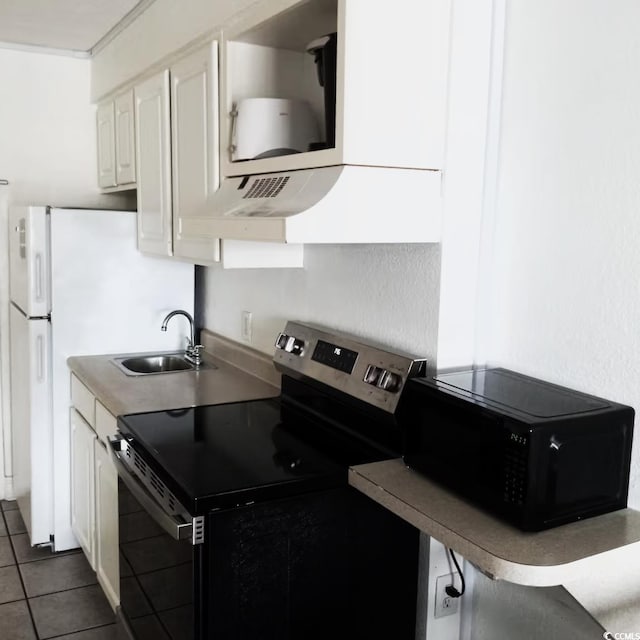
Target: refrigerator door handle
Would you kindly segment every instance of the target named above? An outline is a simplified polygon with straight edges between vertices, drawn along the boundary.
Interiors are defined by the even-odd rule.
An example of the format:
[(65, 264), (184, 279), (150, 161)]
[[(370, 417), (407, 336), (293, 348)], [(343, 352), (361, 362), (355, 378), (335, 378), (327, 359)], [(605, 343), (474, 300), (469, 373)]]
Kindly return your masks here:
[(15, 230), (18, 234), (19, 255), (21, 259), (26, 259), (26, 222), (25, 218), (21, 218), (15, 228)]
[(44, 342), (44, 338), (41, 334), (36, 337), (36, 372), (37, 382), (43, 382), (45, 379), (45, 363)]
[(35, 283), (35, 298), (37, 302), (43, 302), (43, 283), (42, 260), (42, 256), (40, 253), (36, 253), (34, 259)]

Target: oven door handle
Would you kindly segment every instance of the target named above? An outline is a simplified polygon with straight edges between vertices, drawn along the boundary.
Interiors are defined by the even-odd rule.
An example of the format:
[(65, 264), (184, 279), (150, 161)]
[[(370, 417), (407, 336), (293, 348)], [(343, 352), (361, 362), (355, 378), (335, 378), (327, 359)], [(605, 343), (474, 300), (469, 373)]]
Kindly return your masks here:
[(151, 495), (141, 482), (127, 468), (121, 457), (121, 443), (124, 439), (120, 436), (109, 436), (109, 453), (119, 476), (144, 509), (163, 530), (173, 538), (177, 540), (189, 540), (193, 543), (193, 522), (180, 522), (165, 511)]

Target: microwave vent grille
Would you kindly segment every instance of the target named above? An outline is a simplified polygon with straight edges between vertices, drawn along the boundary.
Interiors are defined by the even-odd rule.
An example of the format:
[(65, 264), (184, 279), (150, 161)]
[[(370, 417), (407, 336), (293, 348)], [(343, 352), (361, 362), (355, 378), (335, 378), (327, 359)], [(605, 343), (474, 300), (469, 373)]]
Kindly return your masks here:
[(290, 181), (290, 176), (277, 176), (279, 177), (261, 178), (255, 179), (242, 199), (271, 198), (275, 198), (279, 196), (286, 185)]

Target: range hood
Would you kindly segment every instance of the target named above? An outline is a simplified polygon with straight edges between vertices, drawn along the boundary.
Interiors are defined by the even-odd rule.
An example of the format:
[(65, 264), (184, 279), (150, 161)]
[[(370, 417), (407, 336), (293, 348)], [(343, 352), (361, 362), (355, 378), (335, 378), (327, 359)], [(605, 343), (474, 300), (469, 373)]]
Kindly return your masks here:
[(202, 214), (179, 218), (180, 229), (186, 234), (227, 239), (288, 243), (394, 243), (439, 242), (441, 235), (442, 212), (441, 197), (441, 172), (425, 170), (345, 165), (226, 178), (219, 189), (210, 198)]

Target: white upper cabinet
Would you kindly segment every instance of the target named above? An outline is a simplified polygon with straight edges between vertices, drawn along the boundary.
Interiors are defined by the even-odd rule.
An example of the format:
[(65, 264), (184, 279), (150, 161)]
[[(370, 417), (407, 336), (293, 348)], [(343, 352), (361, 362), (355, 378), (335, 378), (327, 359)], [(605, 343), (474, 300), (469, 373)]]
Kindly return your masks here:
[(445, 136), (451, 0), (396, 0), (392, 4), (367, 0), (274, 0), (259, 2), (224, 28), (221, 61), (221, 185), (201, 215), (184, 220), (184, 229), (192, 234), (215, 235), (225, 241), (249, 241), (292, 245), (313, 244), (440, 242), (442, 227), (442, 173)]
[(115, 144), (116, 176), (117, 184), (122, 185), (135, 183), (136, 179), (135, 163), (134, 122), (134, 104), (133, 91), (131, 90), (115, 98), (114, 102), (115, 118)]
[(395, 0), (392, 4), (367, 0), (293, 0), (259, 4), (247, 18), (225, 30), (221, 60), (222, 100), (221, 133), (224, 177), (348, 164), (353, 165), (437, 170), (442, 168), (448, 64), (449, 0)]
[(207, 264), (219, 258), (219, 239), (198, 235), (188, 235), (183, 229), (184, 219), (200, 214), (205, 202), (219, 187), (218, 86), (217, 78), (218, 70), (217, 43), (212, 43), (171, 65), (171, 126), (173, 205), (173, 253), (177, 257), (195, 261), (199, 264)]
[(149, 78), (135, 87), (135, 115), (136, 155), (138, 167), (137, 194), (138, 247), (141, 252), (163, 256), (172, 256), (172, 225), (170, 135), (169, 106), (169, 71), (166, 70)]
[(115, 114), (113, 101), (109, 101), (108, 103), (100, 104), (97, 109), (97, 138), (98, 160), (98, 186), (103, 189), (116, 186), (115, 135)]
[(217, 43), (212, 42), (179, 60), (169, 68), (137, 85), (135, 89), (135, 110), (136, 154), (138, 166), (137, 195), (138, 221), (138, 246), (141, 252), (163, 256), (171, 256), (198, 264), (207, 265), (219, 260), (219, 240), (214, 237), (188, 235), (182, 230), (184, 220), (200, 212), (205, 201), (218, 187), (218, 134)]
[[(171, 58), (164, 71), (142, 81), (135, 88), (136, 178), (139, 228), (138, 245), (142, 252), (208, 265), (221, 261), (223, 267), (302, 266), (303, 244), (440, 242), (442, 226), (442, 173), (445, 143), (450, 37), (451, 0), (395, 0), (392, 4), (367, 0), (258, 0), (220, 25), (210, 25), (221, 40), (219, 65), (217, 43), (197, 44)], [(119, 161), (105, 151), (104, 176), (109, 179)], [(108, 114), (101, 114), (102, 136), (109, 137), (110, 122)], [(268, 249), (275, 244), (287, 245), (287, 251)]]
[(134, 144), (134, 110), (133, 91), (129, 90), (99, 105), (97, 109), (98, 184), (101, 189), (110, 191), (135, 188), (136, 176)]

